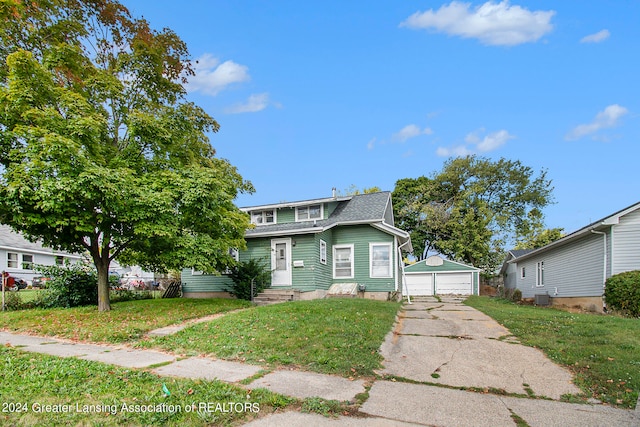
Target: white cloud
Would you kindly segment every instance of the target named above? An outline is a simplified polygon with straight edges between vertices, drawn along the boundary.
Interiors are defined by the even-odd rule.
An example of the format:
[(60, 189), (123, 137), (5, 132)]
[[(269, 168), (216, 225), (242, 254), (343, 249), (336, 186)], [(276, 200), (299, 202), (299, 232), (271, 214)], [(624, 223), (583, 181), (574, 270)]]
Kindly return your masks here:
[(606, 29), (604, 29), (596, 33), (583, 37), (580, 41), (582, 43), (598, 43), (603, 41), (609, 38), (610, 36), (610, 32)]
[(248, 67), (229, 60), (221, 63), (218, 59), (209, 54), (203, 54), (197, 61), (194, 67), (195, 75), (189, 78), (189, 82), (187, 87), (190, 92), (195, 91), (214, 96), (233, 83), (238, 83), (250, 80), (250, 76), (248, 72)]
[(555, 11), (532, 11), (516, 5), (511, 6), (508, 0), (504, 0), (499, 3), (489, 1), (471, 10), (471, 4), (452, 0), (450, 4), (441, 6), (437, 11), (430, 9), (424, 12), (416, 12), (400, 24), (400, 26), (416, 29), (427, 29), (464, 38), (475, 38), (488, 45), (502, 45), (511, 46), (529, 42), (534, 42), (554, 29), (550, 19), (555, 15)]
[(487, 152), (495, 150), (505, 144), (509, 140), (516, 137), (512, 135), (505, 130), (501, 130), (490, 134), (484, 137), (476, 146), (478, 151), (483, 152)]
[(485, 130), (482, 128), (470, 133), (465, 136), (466, 145), (462, 145), (451, 147), (438, 147), (436, 151), (437, 155), (442, 157), (457, 156), (465, 156), (479, 152), (484, 153), (493, 151), (504, 145), (508, 141), (516, 137), (505, 130), (501, 130), (487, 134), (486, 136), (482, 137), (478, 134), (484, 133)]
[(436, 154), (441, 157), (462, 156), (473, 154), (465, 145), (459, 145), (461, 146), (448, 147), (450, 148), (444, 147), (437, 147)]
[(433, 132), (430, 128), (426, 128), (422, 129), (418, 126), (414, 124), (410, 124), (401, 129), (400, 131), (392, 135), (392, 140), (401, 142), (405, 142), (407, 140), (424, 134), (429, 135), (433, 133)]
[(370, 139), (367, 144), (367, 149), (369, 150), (373, 150), (374, 147), (376, 142), (377, 138), (373, 137), (375, 138)]
[(627, 109), (617, 104), (613, 104), (606, 107), (603, 111), (599, 112), (591, 123), (583, 124), (577, 126), (565, 136), (565, 140), (576, 140), (588, 135), (595, 133), (602, 129), (614, 127), (618, 124), (622, 116), (628, 113)]
[(263, 93), (259, 94), (252, 94), (245, 103), (239, 103), (225, 109), (225, 112), (231, 114), (258, 112), (264, 110), (269, 104), (269, 97), (268, 93)]

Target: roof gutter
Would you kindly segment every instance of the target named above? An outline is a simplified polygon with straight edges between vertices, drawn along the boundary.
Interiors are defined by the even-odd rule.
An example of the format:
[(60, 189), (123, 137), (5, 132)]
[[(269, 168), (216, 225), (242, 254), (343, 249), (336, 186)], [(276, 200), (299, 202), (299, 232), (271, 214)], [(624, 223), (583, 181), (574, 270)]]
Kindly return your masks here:
[(73, 258), (82, 259), (82, 255), (68, 253), (56, 251), (37, 250), (37, 249), (22, 248), (10, 246), (6, 246), (2, 245), (0, 249), (9, 251), (13, 251), (23, 253), (29, 253), (45, 255), (59, 256), (63, 256), (69, 258)]

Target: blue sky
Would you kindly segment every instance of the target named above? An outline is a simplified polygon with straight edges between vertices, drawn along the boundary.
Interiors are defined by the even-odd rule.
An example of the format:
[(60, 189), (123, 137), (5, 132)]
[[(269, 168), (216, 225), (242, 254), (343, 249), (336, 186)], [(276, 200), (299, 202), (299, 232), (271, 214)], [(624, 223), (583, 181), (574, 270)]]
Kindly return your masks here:
[(343, 192), (351, 186), (393, 190), (396, 180), (433, 174), (451, 156), (470, 154), (518, 160), (536, 170), (546, 169), (553, 182), (556, 203), (545, 210), (547, 227), (563, 227), (567, 233), (639, 201), (640, 80), (640, 2), (634, 0), (602, 1), (477, 1), (469, 2), (411, 1), (312, 1), (122, 0), (135, 17), (144, 16), (154, 28), (170, 27), (187, 42), (193, 58), (199, 60), (196, 77), (189, 83), (189, 97), (220, 122), (221, 130), (210, 138), (219, 156), (228, 159), (257, 189), (253, 195), (241, 195), (236, 202), (242, 206), (329, 197), (333, 186)]

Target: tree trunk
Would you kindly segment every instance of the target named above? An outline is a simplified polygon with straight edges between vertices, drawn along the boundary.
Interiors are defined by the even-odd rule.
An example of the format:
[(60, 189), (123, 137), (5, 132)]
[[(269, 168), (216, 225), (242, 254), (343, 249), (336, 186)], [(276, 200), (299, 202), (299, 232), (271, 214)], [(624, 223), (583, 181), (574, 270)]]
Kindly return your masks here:
[(94, 261), (97, 270), (98, 280), (98, 311), (107, 311), (111, 310), (110, 304), (109, 285), (109, 265), (110, 263), (108, 259), (104, 260), (101, 258)]

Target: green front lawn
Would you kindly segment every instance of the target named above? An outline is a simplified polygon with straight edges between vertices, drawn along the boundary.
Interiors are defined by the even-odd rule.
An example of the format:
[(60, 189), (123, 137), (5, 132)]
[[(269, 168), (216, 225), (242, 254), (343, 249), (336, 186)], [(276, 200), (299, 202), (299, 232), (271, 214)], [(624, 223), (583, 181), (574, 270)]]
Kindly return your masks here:
[(576, 384), (588, 395), (613, 405), (628, 408), (635, 407), (640, 389), (640, 319), (623, 318), (612, 315), (601, 315), (572, 313), (556, 309), (518, 305), (504, 300), (481, 297), (471, 297), (466, 300), (466, 304), (478, 309), (490, 316), (506, 327), (524, 344), (539, 348), (547, 354), (553, 361), (566, 366), (576, 375)]
[(285, 366), (323, 373), (338, 374), (346, 377), (369, 376), (374, 375), (374, 370), (381, 367), (382, 356), (377, 352), (386, 335), (391, 329), (400, 304), (396, 303), (361, 299), (346, 299), (336, 298), (271, 305), (229, 314), (213, 321), (192, 326), (174, 335), (141, 342), (144, 347), (159, 347), (165, 350), (182, 354), (205, 354), (225, 359), (245, 361), (250, 363), (274, 367)]
[(17, 332), (31, 333), (46, 336), (52, 336), (83, 341), (117, 343), (140, 339), (145, 333), (158, 328), (213, 314), (250, 307), (251, 303), (242, 300), (222, 299), (151, 299), (113, 303), (111, 312), (98, 312), (97, 307), (92, 306), (63, 309), (36, 309), (4, 312), (0, 313), (0, 329)]

